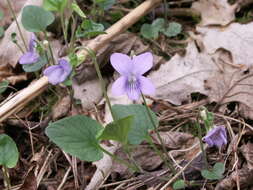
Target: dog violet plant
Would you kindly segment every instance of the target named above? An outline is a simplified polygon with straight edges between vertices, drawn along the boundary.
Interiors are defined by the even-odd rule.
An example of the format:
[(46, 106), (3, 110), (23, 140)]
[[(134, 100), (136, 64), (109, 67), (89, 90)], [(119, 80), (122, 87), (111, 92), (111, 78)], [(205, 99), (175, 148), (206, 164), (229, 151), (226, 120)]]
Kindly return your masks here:
[(138, 100), (141, 94), (142, 93), (147, 95), (151, 95), (154, 94), (155, 90), (154, 86), (151, 82), (150, 80), (143, 76), (142, 75), (148, 71), (149, 70), (150, 70), (153, 65), (153, 57), (151, 53), (147, 52), (133, 57), (132, 58), (124, 54), (118, 53), (116, 53), (112, 54), (110, 59), (111, 63), (114, 68), (121, 76), (114, 83), (112, 87), (112, 93), (115, 95), (120, 95), (127, 94), (128, 97), (132, 100)]

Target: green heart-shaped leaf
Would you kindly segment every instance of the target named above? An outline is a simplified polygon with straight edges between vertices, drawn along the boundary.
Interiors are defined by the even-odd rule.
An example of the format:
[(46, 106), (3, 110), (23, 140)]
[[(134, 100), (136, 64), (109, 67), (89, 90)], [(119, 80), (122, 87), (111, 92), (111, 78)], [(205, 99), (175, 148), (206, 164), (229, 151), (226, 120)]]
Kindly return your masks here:
[[(139, 144), (144, 140), (146, 139), (149, 134), (148, 131), (152, 129), (153, 129), (153, 127), (152, 122), (151, 122), (146, 109), (145, 106), (138, 104), (133, 104), (131, 105), (114, 105), (113, 104), (112, 109), (115, 115), (118, 120), (122, 118), (124, 118), (128, 116), (134, 116), (134, 120), (128, 136), (128, 140), (130, 144)], [(155, 113), (150, 110), (151, 112), (152, 117), (155, 122), (156, 126), (158, 126), (158, 121), (156, 116)]]
[(68, 117), (49, 124), (49, 127), (47, 127), (46, 132), (47, 136), (56, 144), (65, 151), (70, 154), (77, 157), (81, 160), (90, 161), (95, 161), (100, 160), (103, 156), (103, 154), (99, 147), (99, 143), (96, 137), (98, 133), (103, 127), (96, 121), (88, 117), (81, 115), (76, 116)]
[(203, 170), (201, 171), (201, 175), (205, 178), (211, 180), (217, 180), (222, 178), (223, 177), (222, 174), (224, 173), (225, 169), (225, 167), (223, 163), (217, 162), (219, 163), (216, 163), (212, 169), (213, 170)]
[(12, 139), (12, 138), (7, 135), (3, 134), (1, 134), (0, 137), (0, 165), (6, 166), (8, 168), (12, 168), (16, 166), (19, 157), (19, 153), (16, 144)]
[(185, 180), (180, 180), (182, 179), (178, 180), (173, 184), (173, 190), (176, 190), (185, 188), (187, 186), (184, 181)]
[(159, 31), (157, 30), (153, 27), (152, 26), (151, 24), (143, 24), (141, 28), (141, 32), (140, 30), (142, 36), (145, 38), (150, 39), (154, 39), (158, 38)]
[(54, 19), (55, 19), (54, 15), (50, 12), (46, 10), (41, 7), (32, 5), (29, 5), (23, 8), (23, 9), (21, 21), (25, 29), (31, 32), (36, 32), (45, 31), (47, 27), (48, 26), (53, 23)]
[(174, 22), (171, 22), (167, 28), (161, 31), (162, 32), (167, 36), (170, 37), (174, 37), (181, 33), (182, 29), (182, 25), (178, 23)]
[(38, 61), (34, 63), (30, 64), (23, 64), (22, 67), (25, 72), (34, 72), (39, 70), (45, 65), (48, 63), (47, 58), (45, 56), (41, 56), (43, 57), (40, 57)]
[(108, 124), (103, 131), (99, 137), (99, 139), (104, 140), (114, 140), (120, 142), (124, 144), (127, 144), (129, 131), (130, 131), (134, 118), (134, 116), (129, 116), (124, 118), (123, 118)]
[(77, 37), (93, 37), (100, 34), (105, 34), (104, 29), (104, 28), (103, 24), (93, 22), (92, 20), (86, 20), (80, 25), (82, 26), (78, 28), (77, 33), (76, 32)]

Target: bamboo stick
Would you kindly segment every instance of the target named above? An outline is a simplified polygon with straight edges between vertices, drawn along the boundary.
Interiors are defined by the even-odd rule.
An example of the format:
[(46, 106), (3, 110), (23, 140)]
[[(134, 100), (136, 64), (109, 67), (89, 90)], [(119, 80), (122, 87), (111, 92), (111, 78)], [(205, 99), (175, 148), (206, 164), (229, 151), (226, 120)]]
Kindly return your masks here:
[[(106, 30), (106, 34), (100, 35), (90, 42), (86, 47), (94, 51), (97, 51), (103, 47), (115, 37), (125, 31), (135, 23), (143, 16), (148, 13), (151, 9), (157, 6), (162, 0), (147, 0), (141, 4), (120, 20)], [(4, 104), (0, 106), (0, 122), (3, 122), (5, 119), (21, 110), (25, 105), (40, 94), (47, 88), (48, 84), (48, 79), (44, 76), (30, 85), (24, 89), (17, 93), (17, 95), (12, 98)], [(86, 57), (88, 54), (86, 50), (81, 50), (76, 54)]]

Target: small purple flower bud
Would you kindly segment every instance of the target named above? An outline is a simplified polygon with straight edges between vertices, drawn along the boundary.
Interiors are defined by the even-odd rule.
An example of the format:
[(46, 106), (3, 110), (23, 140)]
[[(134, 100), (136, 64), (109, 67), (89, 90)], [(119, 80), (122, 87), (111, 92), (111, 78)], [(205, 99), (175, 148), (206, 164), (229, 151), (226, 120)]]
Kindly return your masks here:
[(19, 60), (19, 63), (22, 64), (30, 64), (34, 63), (38, 61), (40, 56), (39, 55), (36, 51), (36, 37), (33, 32), (31, 35), (31, 38), (29, 42), (29, 47), (28, 51), (21, 56)]
[(155, 92), (155, 88), (154, 86), (149, 79), (143, 76), (142, 75), (148, 71), (149, 70), (150, 70), (153, 65), (153, 57), (151, 53), (150, 52), (146, 52), (146, 53), (141, 54), (132, 58), (124, 54), (118, 53), (113, 53), (110, 58), (111, 63), (113, 67), (121, 76), (113, 83), (112, 88), (112, 93), (117, 96), (125, 94), (132, 100), (138, 100), (141, 94), (141, 93), (149, 95), (153, 95)]
[(204, 136), (202, 140), (207, 143), (210, 147), (215, 146), (219, 148), (223, 147), (222, 146), (227, 144), (227, 135), (226, 130), (224, 126), (217, 126), (215, 127), (209, 131), (205, 137)]
[(56, 65), (50, 66), (44, 70), (43, 74), (48, 77), (49, 83), (55, 85), (59, 83), (64, 82), (70, 74), (72, 69), (71, 65), (70, 64), (67, 60), (63, 59), (59, 59), (61, 60), (58, 60), (58, 64)]

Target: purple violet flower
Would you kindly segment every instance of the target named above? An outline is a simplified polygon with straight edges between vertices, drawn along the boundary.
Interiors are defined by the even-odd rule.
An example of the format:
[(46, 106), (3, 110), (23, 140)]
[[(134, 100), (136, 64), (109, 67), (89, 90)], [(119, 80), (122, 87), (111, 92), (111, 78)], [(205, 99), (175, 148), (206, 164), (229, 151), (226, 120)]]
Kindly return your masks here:
[(29, 45), (28, 52), (27, 52), (20, 57), (19, 62), (21, 64), (30, 64), (34, 63), (38, 61), (40, 56), (39, 55), (36, 51), (36, 39), (37, 39), (34, 33), (31, 34), (31, 40), (30, 38)]
[(151, 53), (150, 52), (146, 52), (146, 53), (141, 54), (132, 58), (124, 54), (118, 53), (113, 53), (110, 58), (111, 63), (113, 67), (121, 76), (113, 83), (112, 88), (112, 93), (117, 96), (125, 94), (132, 100), (138, 100), (141, 94), (141, 93), (149, 95), (151, 95), (155, 93), (155, 88), (154, 86), (149, 79), (143, 76), (142, 75), (148, 71), (149, 70), (150, 70), (153, 65), (153, 57)]
[(59, 59), (57, 65), (50, 66), (44, 70), (43, 74), (48, 77), (49, 83), (55, 85), (59, 83), (64, 82), (70, 74), (72, 69), (71, 65), (70, 64), (67, 60), (63, 59)]
[(205, 137), (203, 137), (203, 141), (207, 143), (210, 147), (215, 146), (219, 148), (223, 147), (222, 146), (227, 144), (227, 135), (226, 130), (224, 126), (217, 126), (215, 127), (209, 131)]

